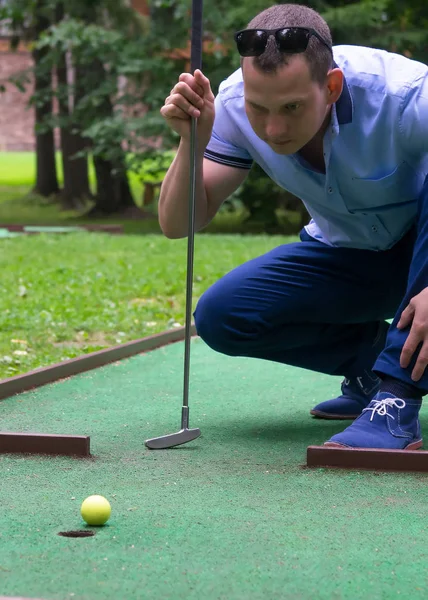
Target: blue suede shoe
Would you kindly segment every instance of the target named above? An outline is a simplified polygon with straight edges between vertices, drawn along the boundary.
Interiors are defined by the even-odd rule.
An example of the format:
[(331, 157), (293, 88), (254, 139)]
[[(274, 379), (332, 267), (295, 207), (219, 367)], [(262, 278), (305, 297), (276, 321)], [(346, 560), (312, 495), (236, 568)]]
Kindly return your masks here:
[(318, 418), (343, 420), (357, 418), (367, 406), (379, 388), (380, 384), (380, 379), (372, 374), (365, 373), (365, 377), (358, 377), (354, 379), (344, 379), (341, 386), (342, 395), (334, 399), (325, 401), (315, 406), (309, 413)]
[(422, 401), (417, 399), (410, 399), (404, 400), (385, 392), (378, 392), (374, 398), (355, 421), (341, 433), (335, 435), (323, 445), (333, 447), (391, 449), (399, 449), (414, 450), (420, 448), (423, 444), (418, 416)]

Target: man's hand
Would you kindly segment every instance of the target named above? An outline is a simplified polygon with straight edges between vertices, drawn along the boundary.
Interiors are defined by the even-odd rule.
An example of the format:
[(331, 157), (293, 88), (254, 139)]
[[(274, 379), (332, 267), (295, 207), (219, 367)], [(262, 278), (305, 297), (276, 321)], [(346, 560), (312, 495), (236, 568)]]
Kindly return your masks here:
[(418, 346), (422, 343), (417, 360), (411, 375), (412, 381), (419, 381), (423, 374), (428, 363), (428, 287), (421, 292), (413, 297), (406, 309), (402, 313), (396, 328), (403, 329), (411, 324), (411, 328), (408, 337), (403, 347), (400, 358), (400, 366), (407, 369)]

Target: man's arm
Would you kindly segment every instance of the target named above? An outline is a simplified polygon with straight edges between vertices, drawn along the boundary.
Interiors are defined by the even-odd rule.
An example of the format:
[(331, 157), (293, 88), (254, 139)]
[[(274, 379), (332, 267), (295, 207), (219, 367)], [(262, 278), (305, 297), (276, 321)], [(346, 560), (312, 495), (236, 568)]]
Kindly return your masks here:
[[(199, 231), (208, 225), (224, 202), (244, 181), (249, 173), (249, 169), (237, 168), (206, 159), (201, 152), (197, 157), (196, 163), (195, 212), (195, 231)], [(158, 213), (160, 226), (166, 237), (173, 239), (186, 237), (188, 233), (189, 190), (190, 180), (190, 146), (188, 142), (181, 141), (177, 154), (166, 175), (161, 188)]]
[[(196, 144), (197, 152), (196, 161), (195, 200), (196, 204), (195, 215), (195, 230), (199, 231), (208, 225), (220, 208), (223, 203), (245, 180), (252, 166), (253, 159), (245, 148), (245, 140), (224, 105), (219, 93), (215, 99), (215, 118), (208, 143), (203, 140)], [(166, 175), (161, 188), (159, 203), (159, 223), (164, 234), (170, 238), (182, 238), (188, 236), (188, 215), (190, 172), (190, 137), (181, 138), (177, 154)]]
[[(418, 165), (425, 157), (425, 165), (428, 165), (428, 72), (413, 82), (403, 102), (399, 125), (405, 151)], [(416, 355), (416, 361), (411, 374), (412, 381), (418, 382), (422, 377), (428, 364), (428, 286), (414, 296), (401, 314), (396, 328), (403, 330), (409, 327), (409, 333), (403, 346), (400, 357), (400, 365), (404, 370), (410, 365), (412, 358)]]

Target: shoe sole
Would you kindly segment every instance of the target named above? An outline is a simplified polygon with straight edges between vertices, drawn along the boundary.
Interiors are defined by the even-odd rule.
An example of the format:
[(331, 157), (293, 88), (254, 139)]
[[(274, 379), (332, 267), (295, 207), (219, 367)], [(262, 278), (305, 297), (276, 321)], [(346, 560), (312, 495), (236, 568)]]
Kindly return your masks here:
[[(423, 440), (421, 439), (410, 444), (402, 449), (389, 449), (393, 452), (395, 450), (417, 450), (423, 446)], [(364, 447), (353, 447), (345, 445), (340, 444), (335, 442), (325, 442), (323, 445), (328, 447), (346, 449), (353, 449), (357, 450), (361, 448), (366, 448)], [(370, 448), (372, 447), (366, 449), (375, 450), (388, 450), (388, 448)]]
[(359, 415), (360, 414), (352, 415), (343, 415), (337, 414), (325, 413), (321, 411), (314, 410), (310, 410), (310, 414), (318, 418), (324, 419), (337, 420), (355, 420)]

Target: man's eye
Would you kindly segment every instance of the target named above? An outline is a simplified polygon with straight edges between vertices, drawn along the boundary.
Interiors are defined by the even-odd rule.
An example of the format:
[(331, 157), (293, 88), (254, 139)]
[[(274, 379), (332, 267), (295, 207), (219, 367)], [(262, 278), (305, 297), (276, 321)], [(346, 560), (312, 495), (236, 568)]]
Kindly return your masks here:
[(300, 105), (296, 103), (292, 103), (294, 104), (290, 104), (286, 105), (285, 109), (291, 112), (296, 111), (299, 107)]
[(258, 112), (265, 110), (262, 107), (254, 105), (250, 105), (253, 110), (260, 111)]

